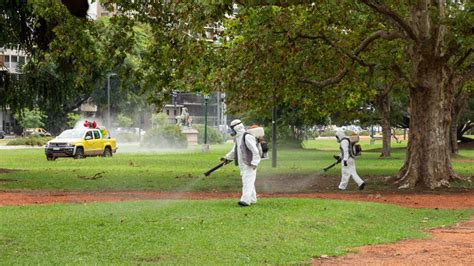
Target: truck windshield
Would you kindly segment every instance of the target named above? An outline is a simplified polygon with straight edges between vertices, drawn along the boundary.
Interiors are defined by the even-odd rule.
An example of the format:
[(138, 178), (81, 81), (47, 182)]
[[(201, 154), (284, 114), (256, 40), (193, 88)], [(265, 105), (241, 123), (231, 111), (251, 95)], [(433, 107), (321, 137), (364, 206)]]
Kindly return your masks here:
[(57, 138), (59, 139), (70, 138), (81, 138), (83, 137), (86, 130), (74, 129), (69, 129), (71, 130), (66, 130), (60, 134)]

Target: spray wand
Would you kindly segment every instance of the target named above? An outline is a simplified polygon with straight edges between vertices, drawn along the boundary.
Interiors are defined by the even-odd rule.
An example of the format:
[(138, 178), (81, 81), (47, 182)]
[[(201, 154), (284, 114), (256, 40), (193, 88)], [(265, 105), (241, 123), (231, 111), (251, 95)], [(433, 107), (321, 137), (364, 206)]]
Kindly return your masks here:
[(336, 160), (337, 161), (327, 167), (322, 170), (325, 172), (332, 168), (341, 162), (343, 160), (339, 157), (341, 156), (334, 156), (334, 157)]
[(209, 176), (211, 173), (224, 166), (230, 163), (231, 162), (233, 161), (231, 160), (223, 159), (221, 162), (203, 174), (206, 176)]

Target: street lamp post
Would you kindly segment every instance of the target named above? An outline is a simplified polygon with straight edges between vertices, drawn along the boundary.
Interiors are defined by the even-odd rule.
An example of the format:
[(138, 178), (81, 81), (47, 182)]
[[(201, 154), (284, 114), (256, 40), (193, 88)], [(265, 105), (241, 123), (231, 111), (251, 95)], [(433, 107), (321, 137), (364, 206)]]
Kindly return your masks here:
[(204, 124), (205, 122), (204, 131), (204, 140), (203, 151), (206, 152), (209, 150), (208, 139), (208, 106), (209, 94), (205, 94), (204, 96), (205, 108), (205, 119)]
[(276, 97), (274, 93), (273, 95), (273, 99), (272, 118), (272, 167), (275, 168), (277, 167), (277, 114)]
[(117, 76), (117, 74), (115, 73), (109, 73), (107, 76), (107, 127), (110, 131), (111, 124), (110, 113), (110, 78), (112, 76)]

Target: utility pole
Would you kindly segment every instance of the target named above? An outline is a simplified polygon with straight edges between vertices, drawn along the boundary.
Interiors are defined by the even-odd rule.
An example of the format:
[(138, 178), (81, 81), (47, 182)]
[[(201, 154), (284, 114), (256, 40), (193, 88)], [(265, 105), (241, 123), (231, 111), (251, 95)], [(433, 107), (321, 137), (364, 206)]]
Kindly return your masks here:
[(276, 123), (277, 119), (277, 115), (276, 96), (274, 91), (273, 95), (273, 99), (272, 116), (272, 167), (275, 168), (277, 167), (277, 125)]
[(117, 76), (117, 74), (115, 73), (109, 73), (107, 76), (107, 111), (107, 127), (109, 131), (111, 126), (110, 109), (110, 77), (113, 76)]
[(208, 108), (209, 94), (205, 94), (204, 96), (205, 108), (205, 117), (204, 135), (204, 139), (203, 152), (207, 152), (209, 150), (208, 137)]

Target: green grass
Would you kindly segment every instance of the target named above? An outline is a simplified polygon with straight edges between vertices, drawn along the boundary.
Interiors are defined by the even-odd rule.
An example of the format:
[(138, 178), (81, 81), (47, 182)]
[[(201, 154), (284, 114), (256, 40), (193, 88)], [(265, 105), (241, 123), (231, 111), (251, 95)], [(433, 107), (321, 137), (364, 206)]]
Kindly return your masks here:
[[(201, 265), (216, 264), (296, 264), (309, 263), (312, 257), (325, 255), (343, 255), (352, 247), (370, 244), (393, 242), (403, 239), (426, 237), (421, 229), (451, 225), (472, 215), (474, 210), (444, 210), (410, 209), (385, 204), (309, 199), (262, 199), (252, 208), (239, 208), (234, 200), (177, 201), (171, 200), (106, 203), (0, 207), (0, 265), (59, 264), (119, 264), (123, 265), (156, 263)], [(52, 162), (46, 161), (43, 149), (11, 150), (0, 150), (0, 168), (16, 169), (20, 171), (0, 175), (0, 190), (17, 189), (78, 190), (90, 191), (111, 190), (214, 191), (241, 191), (241, 182), (237, 167), (229, 165), (219, 170), (209, 177), (202, 178), (202, 173), (217, 163), (220, 157), (231, 148), (231, 144), (211, 146), (210, 153), (202, 153), (196, 149), (172, 153), (120, 153), (111, 158), (62, 159)], [(278, 152), (278, 168), (272, 168), (270, 160), (263, 161), (258, 174), (259, 179), (282, 175), (311, 175), (333, 162), (332, 154), (338, 154), (338, 144), (333, 140), (306, 141), (305, 150), (283, 149)], [(395, 174), (402, 165), (405, 153), (403, 144), (394, 147), (392, 159), (379, 159), (380, 142), (374, 145), (362, 142), (365, 152), (357, 163), (361, 176), (381, 176)], [(463, 175), (473, 175), (474, 164), (465, 161), (474, 159), (474, 150), (463, 150), (453, 164), (457, 172)], [(336, 167), (328, 172), (337, 180), (341, 169)], [(102, 172), (102, 177), (93, 181), (86, 178)]]
[[(111, 158), (92, 157), (81, 160), (76, 160), (69, 158), (61, 158), (53, 162), (46, 161), (43, 149), (9, 150), (0, 150), (0, 168), (16, 169), (21, 171), (0, 175), (6, 181), (0, 182), (0, 189), (36, 189), (93, 191), (102, 190), (151, 190), (174, 191), (240, 191), (241, 185), (238, 168), (231, 164), (220, 169), (209, 177), (201, 178), (204, 172), (219, 162), (219, 158), (231, 148), (231, 144), (213, 145), (209, 153), (203, 153), (196, 149), (172, 153), (120, 153)], [(278, 168), (271, 168), (271, 160), (263, 160), (259, 168), (258, 178), (262, 179), (282, 175), (320, 175), (322, 169), (334, 161), (331, 155), (338, 154), (338, 143), (334, 140), (314, 140), (305, 143), (306, 149), (280, 149), (278, 155)], [(380, 143), (371, 146), (368, 142), (362, 142), (364, 151), (362, 156), (357, 160), (357, 168), (360, 176), (386, 176), (395, 174), (402, 165), (405, 154), (403, 144), (394, 144), (393, 157), (388, 159), (379, 158)], [(474, 171), (474, 164), (464, 161), (455, 161), (453, 164), (456, 172), (464, 176), (470, 176)], [(474, 150), (461, 150), (459, 159), (474, 159)], [(340, 166), (336, 166), (325, 174), (337, 179), (340, 174)], [(92, 180), (86, 179), (100, 172), (102, 178)]]
[(2, 265), (73, 264), (89, 265), (94, 264), (118, 264), (122, 265), (152, 263), (197, 265), (222, 264), (229, 265), (252, 264), (296, 264), (309, 263), (312, 257), (326, 255), (343, 255), (350, 247), (398, 241), (402, 239), (427, 237), (420, 229), (451, 225), (472, 215), (472, 210), (435, 210), (409, 209), (385, 204), (309, 199), (263, 199), (251, 208), (239, 208), (234, 200), (178, 201), (148, 201), (134, 202), (4, 207), (0, 208), (0, 256)]

